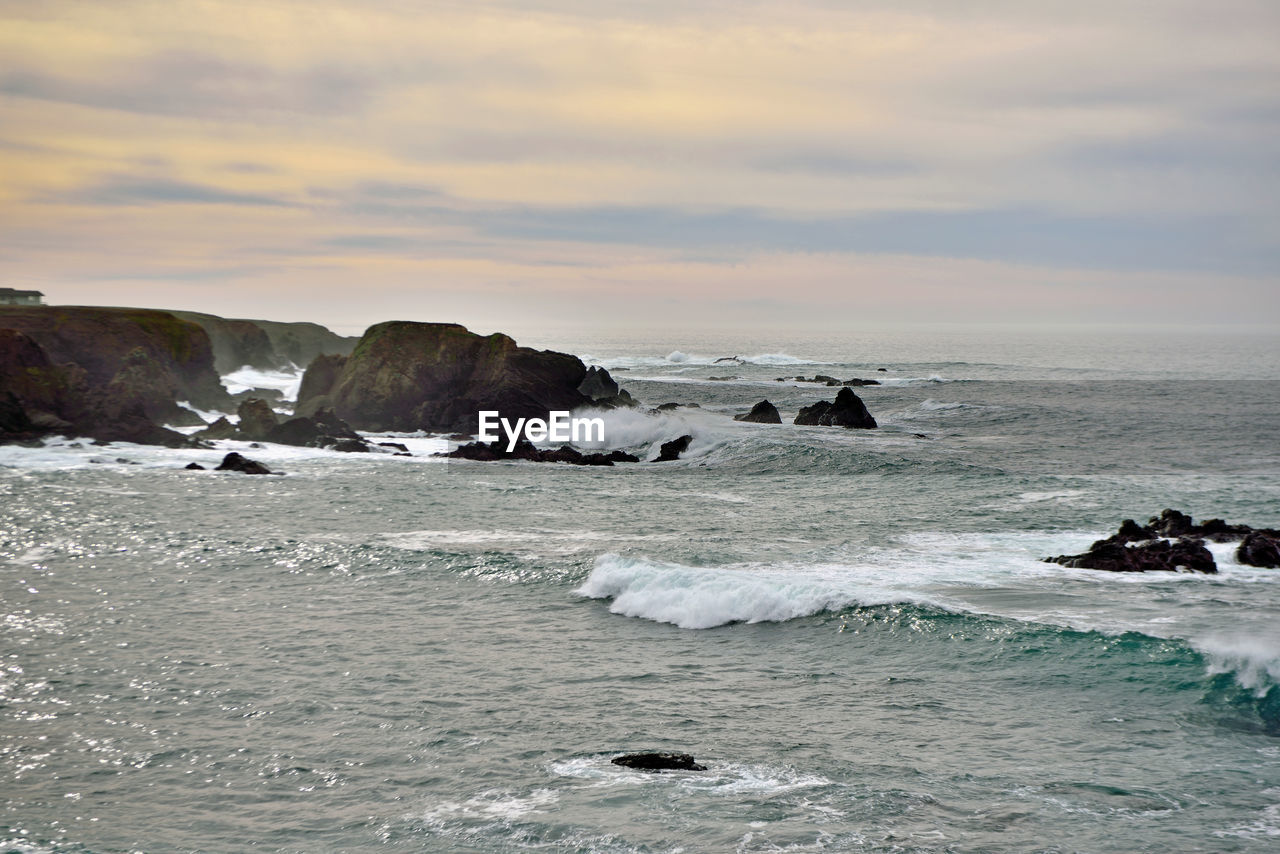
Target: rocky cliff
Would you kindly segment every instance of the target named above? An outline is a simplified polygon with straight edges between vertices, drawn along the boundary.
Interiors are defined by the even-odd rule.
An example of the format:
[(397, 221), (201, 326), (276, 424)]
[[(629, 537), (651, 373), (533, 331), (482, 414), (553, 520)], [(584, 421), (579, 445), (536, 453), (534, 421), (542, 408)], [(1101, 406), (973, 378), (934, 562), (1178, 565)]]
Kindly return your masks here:
[(549, 410), (571, 410), (594, 400), (579, 389), (588, 372), (577, 356), (521, 347), (505, 334), (478, 335), (457, 324), (393, 321), (370, 326), (349, 357), (321, 357), (310, 365), (304, 377), (296, 411), (305, 416), (327, 406), (359, 430), (425, 430), (475, 432), (479, 410), (497, 410), (506, 418), (546, 417)]
[(173, 315), (200, 325), (211, 339), (216, 370), (220, 374), (226, 374), (245, 366), (268, 370), (307, 365), (318, 356), (325, 354), (348, 355), (353, 349), (359, 338), (340, 336), (318, 324), (306, 322), (285, 322), (248, 319), (231, 319), (190, 311), (173, 311)]

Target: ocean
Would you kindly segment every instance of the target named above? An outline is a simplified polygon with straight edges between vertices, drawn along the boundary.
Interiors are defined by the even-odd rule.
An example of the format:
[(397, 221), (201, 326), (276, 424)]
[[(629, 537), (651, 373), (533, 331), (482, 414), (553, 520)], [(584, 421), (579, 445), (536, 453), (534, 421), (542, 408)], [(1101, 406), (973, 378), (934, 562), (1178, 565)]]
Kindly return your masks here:
[[(799, 335), (717, 332), (520, 336), (521, 343), (567, 350), (608, 369), (647, 408), (605, 413), (607, 443), (652, 459), (660, 443), (686, 433), (695, 438), (680, 461), (599, 468), (539, 463), (481, 463), (428, 456), (448, 443), (430, 435), (401, 436), (413, 458), (222, 442), (216, 450), (175, 450), (57, 440), (45, 448), (0, 447), (0, 837), (9, 852), (259, 851), (626, 852), (1267, 852), (1280, 850), (1280, 571), (1237, 565), (1230, 545), (1212, 545), (1221, 574), (1112, 574), (1042, 563), (1168, 508), (1255, 526), (1280, 526), (1280, 338), (1259, 332), (1015, 332), (1000, 329)], [(881, 426), (873, 431), (791, 425), (796, 410), (837, 390), (782, 378), (820, 374), (882, 381), (856, 390)], [(708, 771), (651, 774), (611, 765), (612, 756), (645, 749), (690, 752)], [(188, 462), (213, 463), (232, 448), (287, 474), (272, 478), (182, 469)], [(733, 422), (763, 397), (783, 411), (783, 426)], [(240, 374), (229, 382), (296, 390), (297, 377)], [(698, 403), (659, 416), (646, 410), (663, 402)]]

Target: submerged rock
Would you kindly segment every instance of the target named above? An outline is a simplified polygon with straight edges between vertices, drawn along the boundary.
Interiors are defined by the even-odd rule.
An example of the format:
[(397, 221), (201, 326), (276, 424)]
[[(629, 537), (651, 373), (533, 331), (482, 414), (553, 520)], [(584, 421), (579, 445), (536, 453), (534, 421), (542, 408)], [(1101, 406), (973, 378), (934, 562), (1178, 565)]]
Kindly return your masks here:
[(193, 462), (185, 466), (185, 470), (196, 470), (203, 471), (207, 469), (198, 463)]
[(749, 413), (734, 416), (734, 420), (743, 422), (781, 424), (782, 420), (776, 406), (766, 399), (755, 404)]
[(706, 767), (695, 762), (694, 758), (691, 754), (659, 752), (625, 754), (612, 759), (610, 763), (621, 766), (641, 770), (658, 772), (666, 770), (705, 771)]
[(793, 423), (797, 425), (824, 426), (838, 426), (854, 429), (872, 429), (878, 426), (861, 399), (849, 387), (843, 387), (832, 403), (820, 401), (799, 411)]

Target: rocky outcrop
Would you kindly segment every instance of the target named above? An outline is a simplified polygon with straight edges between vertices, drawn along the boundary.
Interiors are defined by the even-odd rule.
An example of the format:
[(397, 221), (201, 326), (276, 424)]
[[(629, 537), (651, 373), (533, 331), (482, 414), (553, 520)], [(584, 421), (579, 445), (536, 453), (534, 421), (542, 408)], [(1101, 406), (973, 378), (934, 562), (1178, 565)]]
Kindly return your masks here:
[(660, 446), (658, 458), (657, 456), (653, 462), (662, 462), (678, 460), (681, 454), (688, 449), (692, 441), (692, 436), (687, 434), (681, 436), (676, 439), (664, 443)]
[(734, 416), (734, 420), (739, 421), (756, 423), (781, 424), (782, 420), (776, 406), (766, 399), (755, 404), (749, 413)]
[(283, 367), (275, 353), (270, 340), (265, 331), (251, 321), (232, 319), (202, 313), (185, 311), (172, 311), (173, 316), (195, 323), (205, 330), (211, 343), (215, 369), (219, 374), (227, 374), (246, 366), (269, 370)]
[(639, 457), (618, 450), (602, 453), (598, 452), (585, 454), (567, 445), (554, 449), (540, 449), (522, 438), (509, 452), (501, 440), (489, 443), (475, 442), (462, 445), (450, 452), (436, 455), (478, 461), (520, 460), (538, 462), (562, 462), (576, 465), (599, 466), (611, 466), (618, 462), (639, 462)]
[(793, 377), (777, 377), (776, 382), (786, 382), (790, 381), (821, 384), (828, 386), (867, 386), (882, 385), (878, 380), (857, 378), (853, 378), (843, 381), (827, 375), (816, 375), (812, 377), (797, 376)]
[(1254, 529), (1247, 525), (1230, 524), (1220, 519), (1211, 519), (1197, 525), (1189, 514), (1166, 508), (1159, 516), (1153, 517), (1144, 526), (1131, 519), (1124, 520), (1116, 534), (1095, 542), (1082, 554), (1051, 557), (1044, 561), (1071, 567), (1123, 572), (1166, 571), (1182, 570), (1212, 574), (1218, 571), (1215, 560), (1204, 544), (1205, 539), (1221, 543), (1241, 541), (1235, 555), (1239, 564), (1280, 569), (1280, 531), (1273, 529)]
[(339, 336), (322, 326), (312, 323), (289, 323), (274, 321), (223, 318), (215, 315), (185, 311), (172, 311), (173, 315), (200, 325), (211, 340), (216, 370), (222, 375), (246, 366), (266, 370), (274, 370), (306, 365), (322, 354), (349, 355), (358, 339)]
[(260, 463), (244, 457), (238, 453), (232, 452), (226, 455), (216, 470), (221, 471), (233, 471), (253, 475), (263, 475), (274, 474), (269, 468)]
[(252, 398), (242, 402), (238, 408), (238, 433), (240, 438), (252, 441), (266, 441), (272, 430), (278, 426), (278, 420), (275, 413), (267, 402), (259, 398)]
[(1235, 553), (1235, 557), (1238, 563), (1245, 565), (1263, 568), (1280, 568), (1280, 535), (1273, 531), (1252, 531), (1245, 535)]
[(305, 416), (327, 405), (358, 429), (377, 431), (475, 431), (480, 410), (497, 410), (505, 418), (546, 418), (550, 410), (570, 410), (593, 402), (578, 389), (587, 377), (586, 367), (573, 355), (520, 347), (510, 338), (501, 334), (479, 336), (456, 324), (395, 321), (371, 326), (347, 360), (314, 365), (319, 373), (330, 373), (333, 382), (325, 383), (308, 368), (295, 412)]
[(611, 760), (612, 764), (634, 769), (657, 772), (665, 770), (706, 771), (706, 767), (695, 762), (693, 755), (681, 753), (651, 752), (620, 755)]
[(0, 305), (0, 329), (17, 329), (38, 343), (53, 365), (73, 364), (83, 369), (88, 389), (104, 389), (123, 371), (127, 372), (121, 381), (144, 396), (144, 409), (183, 399), (202, 409), (214, 409), (226, 405), (228, 397), (214, 368), (210, 340), (202, 327), (166, 312), (144, 309), (48, 306), (14, 307)]
[(847, 428), (866, 429), (877, 428), (877, 423), (871, 415), (862, 400), (848, 387), (843, 387), (837, 395), (834, 402), (821, 401), (800, 410), (793, 423), (797, 425), (838, 426)]
[[(141, 345), (123, 355), (114, 373), (102, 381), (106, 374), (101, 361), (94, 361), (96, 373), (92, 375), (79, 363), (56, 363), (35, 337), (19, 330), (0, 328), (0, 397), (4, 402), (5, 416), (0, 427), (0, 440), (28, 440), (55, 433), (71, 436), (85, 436), (104, 441), (122, 441), (179, 447), (190, 443), (187, 437), (158, 425), (155, 420), (193, 414), (178, 407), (174, 398), (176, 383), (174, 372)], [(88, 345), (80, 342), (73, 348), (64, 348), (63, 352), (76, 351)], [(72, 325), (84, 319), (72, 316)], [(0, 311), (0, 324), (8, 318)], [(59, 340), (44, 330), (53, 341)]]
[(1214, 574), (1218, 571), (1212, 555), (1200, 540), (1192, 538), (1183, 538), (1173, 541), (1162, 539), (1149, 540), (1133, 545), (1107, 541), (1096, 542), (1088, 552), (1078, 555), (1064, 555), (1046, 559), (1046, 561), (1074, 568), (1084, 568), (1116, 572), (1189, 571)]

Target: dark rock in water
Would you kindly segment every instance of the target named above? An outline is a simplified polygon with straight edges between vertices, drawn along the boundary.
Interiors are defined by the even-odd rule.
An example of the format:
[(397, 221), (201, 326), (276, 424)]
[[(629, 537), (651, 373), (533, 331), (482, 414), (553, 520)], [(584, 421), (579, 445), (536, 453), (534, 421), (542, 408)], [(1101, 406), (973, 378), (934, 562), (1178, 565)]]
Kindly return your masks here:
[(625, 754), (612, 759), (610, 763), (621, 766), (641, 770), (658, 772), (666, 770), (705, 771), (706, 767), (695, 762), (694, 757), (688, 754), (678, 753), (653, 752), (645, 753)]
[(350, 356), (340, 363), (329, 362), (322, 372), (330, 374), (330, 383), (320, 382), (320, 364), (308, 368), (295, 410), (300, 416), (315, 413), (320, 406), (331, 406), (339, 417), (360, 429), (375, 431), (474, 431), (480, 410), (496, 410), (505, 418), (547, 418), (550, 410), (570, 411), (593, 401), (578, 390), (588, 372), (577, 356), (520, 347), (506, 335), (479, 336), (456, 324), (395, 321), (370, 326)]
[(232, 452), (226, 455), (216, 471), (232, 471), (255, 475), (263, 475), (272, 474), (271, 470), (262, 464), (244, 457), (238, 453)]
[(1180, 537), (1191, 533), (1195, 527), (1192, 517), (1177, 510), (1164, 509), (1159, 517), (1153, 517), (1149, 522), (1149, 526), (1157, 535), (1167, 537)]
[(326, 446), (332, 450), (342, 452), (353, 452), (368, 453), (371, 449), (367, 442), (361, 439), (340, 439)]
[(726, 357), (720, 357), (714, 360), (713, 364), (726, 363), (743, 364), (745, 360), (739, 356), (730, 356)]
[(185, 470), (196, 470), (203, 471), (207, 468), (197, 463), (193, 462), (185, 466)]
[(1235, 554), (1237, 562), (1244, 565), (1266, 568), (1280, 568), (1280, 536), (1260, 531), (1252, 531), (1243, 538)]
[(793, 423), (798, 425), (839, 426), (848, 428), (867, 429), (877, 428), (877, 423), (866, 408), (862, 400), (848, 387), (842, 387), (833, 403), (822, 401), (800, 410)]
[(881, 367), (876, 369), (879, 372), (887, 372), (887, 368)]
[(732, 376), (712, 376), (708, 377), (708, 381), (726, 382), (741, 379), (739, 376), (734, 375)]
[(586, 375), (576, 389), (593, 401), (617, 396), (619, 392), (619, 385), (609, 374), (607, 370), (596, 366), (586, 368)]
[(843, 381), (828, 375), (818, 374), (812, 377), (797, 376), (793, 377), (779, 377), (775, 380), (781, 382), (790, 381), (821, 384), (829, 386), (869, 386), (882, 385), (878, 380), (854, 378)]
[(460, 446), (450, 452), (437, 455), (478, 461), (521, 460), (537, 462), (561, 462), (575, 465), (598, 466), (612, 466), (616, 462), (638, 462), (639, 458), (621, 451), (613, 451), (606, 453), (597, 452), (585, 454), (567, 445), (554, 449), (540, 449), (522, 438), (509, 452), (503, 440), (486, 443), (477, 441)]
[(682, 404), (675, 402), (668, 402), (658, 405), (655, 409), (655, 411), (672, 411), (682, 406)]
[(380, 442), (376, 444), (378, 447), (389, 448), (403, 453), (408, 454), (409, 450), (407, 446), (401, 443), (389, 442)]
[(237, 414), (239, 419), (238, 428), (239, 438), (257, 441), (269, 441), (268, 437), (271, 432), (279, 423), (275, 413), (267, 402), (260, 398), (252, 398), (241, 402)]
[(1088, 552), (1078, 555), (1063, 555), (1046, 559), (1046, 561), (1074, 568), (1084, 568), (1115, 572), (1138, 572), (1187, 570), (1214, 575), (1218, 571), (1212, 555), (1199, 539), (1184, 538), (1172, 542), (1160, 539), (1129, 545), (1105, 540), (1095, 543)]
[(346, 442), (340, 450), (347, 450), (367, 452), (369, 448), (367, 442), (344, 421), (336, 416), (332, 410), (321, 408), (311, 417), (296, 417), (274, 427), (264, 437), (266, 441), (296, 446), (311, 447), (333, 447), (341, 443)]
[(776, 407), (766, 399), (755, 404), (749, 413), (734, 416), (734, 420), (739, 421), (757, 423), (781, 424), (782, 420)]
[(681, 454), (688, 449), (693, 437), (687, 434), (676, 439), (663, 443), (660, 447), (660, 452), (658, 457), (653, 461), (657, 462), (672, 461), (678, 460)]

